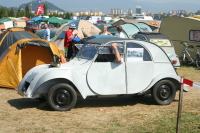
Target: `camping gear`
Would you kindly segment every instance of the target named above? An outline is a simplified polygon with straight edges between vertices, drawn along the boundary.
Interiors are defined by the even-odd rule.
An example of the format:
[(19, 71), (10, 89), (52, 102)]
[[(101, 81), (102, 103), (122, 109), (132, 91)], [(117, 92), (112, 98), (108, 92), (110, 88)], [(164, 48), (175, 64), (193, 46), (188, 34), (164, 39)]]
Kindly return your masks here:
[(0, 44), (0, 87), (17, 88), (19, 84), (19, 83), (22, 79), (22, 78), (28, 70), (35, 66), (43, 64), (48, 64), (52, 62), (53, 62), (53, 54), (57, 54), (60, 58), (62, 56), (61, 51), (52, 43), (43, 39), (41, 39), (36, 35), (31, 32), (24, 30), (26, 29), (18, 28), (15, 28), (7, 30), (0, 34), (0, 39), (2, 40)]

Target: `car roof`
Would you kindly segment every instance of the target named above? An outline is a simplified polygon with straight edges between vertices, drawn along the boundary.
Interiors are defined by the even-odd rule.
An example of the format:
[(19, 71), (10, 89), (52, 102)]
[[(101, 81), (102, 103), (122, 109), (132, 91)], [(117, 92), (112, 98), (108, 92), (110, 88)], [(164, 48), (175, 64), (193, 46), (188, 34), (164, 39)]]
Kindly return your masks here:
[(139, 32), (135, 35), (139, 34), (137, 35), (143, 35), (147, 37), (149, 39), (155, 38), (160, 39), (169, 39), (169, 37), (163, 34), (154, 32)]
[(104, 37), (100, 38), (94, 38), (87, 41), (85, 42), (89, 43), (93, 43), (104, 44), (110, 41), (118, 41), (127, 40), (131, 40), (129, 39), (122, 38), (108, 37)]

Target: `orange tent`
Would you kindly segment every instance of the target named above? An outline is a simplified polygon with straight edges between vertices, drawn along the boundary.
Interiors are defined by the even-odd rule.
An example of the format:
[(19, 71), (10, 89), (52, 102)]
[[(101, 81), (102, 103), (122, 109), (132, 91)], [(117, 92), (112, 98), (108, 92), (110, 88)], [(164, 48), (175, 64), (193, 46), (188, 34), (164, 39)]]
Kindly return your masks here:
[[(3, 87), (13, 88), (17, 88), (24, 75), (25, 75), (28, 70), (35, 66), (45, 64), (49, 64), (54, 61), (53, 60), (53, 55), (62, 56), (61, 52), (55, 44), (46, 40), (38, 38), (37, 36), (30, 32), (35, 37), (28, 39), (21, 39), (19, 40), (15, 39), (12, 41), (12, 39), (18, 35), (12, 35), (10, 36), (7, 32), (3, 38), (1, 33), (0, 37), (2, 37), (0, 45), (0, 86)], [(11, 37), (12, 37), (11, 41), (14, 44), (5, 43), (4, 41), (10, 38)], [(15, 34), (19, 34), (19, 32), (12, 31), (10, 34), (15, 33)], [(29, 32), (26, 32), (26, 34), (29, 34)]]

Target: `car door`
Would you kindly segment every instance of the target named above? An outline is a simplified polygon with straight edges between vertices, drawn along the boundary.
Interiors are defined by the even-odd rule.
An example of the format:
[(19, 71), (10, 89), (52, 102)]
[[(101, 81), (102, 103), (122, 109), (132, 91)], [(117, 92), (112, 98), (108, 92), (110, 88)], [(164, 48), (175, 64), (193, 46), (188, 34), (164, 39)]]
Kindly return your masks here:
[(149, 85), (153, 78), (154, 68), (154, 64), (152, 60), (151, 56), (149, 52), (142, 44), (131, 42), (127, 42), (126, 45), (126, 71), (127, 79), (127, 94), (132, 94), (140, 92), (146, 88)]
[[(119, 63), (114, 62), (115, 57), (113, 52), (108, 52), (110, 48), (110, 46), (113, 42), (108, 44), (104, 47), (98, 48), (102, 50), (98, 50), (101, 51), (96, 58), (95, 62), (92, 63), (88, 71), (87, 76), (87, 81), (89, 86), (95, 93), (103, 95), (123, 94), (126, 94), (126, 81), (125, 66), (125, 62)], [(124, 43), (122, 42), (116, 42), (120, 47), (118, 47), (118, 50), (123, 49), (122, 51), (124, 52)], [(123, 58), (123, 54), (121, 54), (122, 59)], [(107, 52), (104, 51), (107, 49)]]

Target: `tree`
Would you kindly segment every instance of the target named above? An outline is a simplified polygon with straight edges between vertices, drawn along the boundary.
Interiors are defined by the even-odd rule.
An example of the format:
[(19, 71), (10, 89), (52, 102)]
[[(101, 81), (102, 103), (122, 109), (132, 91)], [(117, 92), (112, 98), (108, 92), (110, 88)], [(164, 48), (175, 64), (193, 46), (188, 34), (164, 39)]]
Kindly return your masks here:
[(46, 3), (45, 2), (43, 6), (44, 10), (44, 15), (48, 15), (47, 14), (48, 7)]
[(8, 9), (5, 7), (1, 7), (0, 10), (0, 18), (5, 17), (9, 16), (8, 15)]
[(13, 8), (12, 7), (9, 11), (9, 17), (15, 17), (15, 13)]
[(30, 18), (30, 9), (28, 5), (26, 5), (25, 10), (25, 16), (29, 18)]
[(70, 19), (70, 14), (71, 13), (67, 12), (65, 14), (65, 19)]
[(16, 17), (21, 17), (22, 13), (21, 14), (21, 9), (19, 7), (17, 10)]

